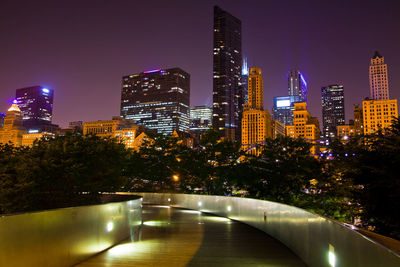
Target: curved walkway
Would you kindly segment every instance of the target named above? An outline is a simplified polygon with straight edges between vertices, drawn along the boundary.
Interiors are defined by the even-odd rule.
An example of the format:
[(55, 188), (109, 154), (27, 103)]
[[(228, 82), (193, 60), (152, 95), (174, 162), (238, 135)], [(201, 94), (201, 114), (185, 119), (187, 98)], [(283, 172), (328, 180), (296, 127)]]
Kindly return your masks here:
[(77, 266), (83, 267), (104, 266), (115, 266), (119, 267), (134, 266), (254, 266), (307, 266), (285, 246), (263, 232), (244, 224), (225, 218), (190, 210), (171, 208), (167, 206), (143, 205), (143, 224), (139, 232), (132, 234), (131, 238), (91, 258)]

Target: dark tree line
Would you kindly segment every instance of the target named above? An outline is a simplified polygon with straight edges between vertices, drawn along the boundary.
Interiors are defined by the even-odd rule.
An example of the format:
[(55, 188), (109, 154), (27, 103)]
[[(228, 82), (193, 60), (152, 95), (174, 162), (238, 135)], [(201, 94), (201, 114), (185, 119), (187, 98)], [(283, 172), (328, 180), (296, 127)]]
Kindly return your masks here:
[(333, 158), (329, 159), (313, 157), (310, 153), (310, 144), (303, 140), (284, 137), (269, 139), (260, 147), (261, 154), (257, 156), (243, 153), (237, 143), (219, 142), (218, 131), (210, 130), (203, 135), (198, 146), (189, 148), (183, 144), (180, 138), (151, 134), (148, 142), (138, 150), (127, 150), (113, 139), (93, 136), (83, 136), (79, 133), (39, 141), (31, 148), (18, 148), (8, 145), (0, 145), (0, 213), (9, 213), (99, 203), (101, 192), (130, 191), (175, 192), (249, 197), (279, 202), (297, 206), (343, 222), (352, 222), (359, 217), (365, 225), (376, 227), (378, 232), (400, 239), (400, 123), (397, 119), (391, 128), (374, 136), (366, 136), (351, 139), (348, 143), (333, 142), (330, 147)]

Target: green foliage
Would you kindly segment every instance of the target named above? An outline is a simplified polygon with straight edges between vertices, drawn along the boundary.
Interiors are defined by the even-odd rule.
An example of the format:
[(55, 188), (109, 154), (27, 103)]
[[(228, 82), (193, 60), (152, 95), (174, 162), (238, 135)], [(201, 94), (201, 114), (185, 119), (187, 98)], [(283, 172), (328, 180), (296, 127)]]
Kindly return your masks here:
[(334, 159), (315, 158), (310, 153), (311, 144), (301, 139), (293, 139), (281, 136), (276, 139), (268, 139), (256, 149), (262, 153), (258, 155), (245, 154), (236, 143), (219, 141), (218, 131), (211, 129), (202, 135), (199, 146), (192, 148), (184, 146), (181, 138), (149, 133), (149, 140), (138, 150), (128, 150), (112, 139), (81, 135), (77, 133), (36, 142), (32, 148), (18, 148), (8, 145), (0, 145), (0, 213), (6, 213), (95, 203), (99, 202), (99, 192), (111, 192), (120, 190), (131, 191), (174, 192), (221, 195), (232, 195), (238, 190), (246, 192), (248, 197), (270, 200), (300, 207), (343, 222), (353, 222), (355, 218), (361, 218), (364, 223), (375, 227), (379, 232), (400, 239), (400, 119), (396, 119), (391, 128), (380, 131), (377, 135), (353, 138), (344, 144), (334, 139), (329, 148)]
[(123, 146), (110, 139), (105, 139), (95, 136), (84, 136), (77, 134), (61, 136), (48, 140), (43, 139), (35, 143), (32, 148), (16, 148), (5, 145), (0, 145), (0, 159), (1, 163), (0, 174), (0, 209), (2, 213), (7, 213), (31, 210), (38, 210), (86, 204), (99, 203), (99, 192), (118, 190), (123, 183), (126, 169), (125, 165), (128, 154)]

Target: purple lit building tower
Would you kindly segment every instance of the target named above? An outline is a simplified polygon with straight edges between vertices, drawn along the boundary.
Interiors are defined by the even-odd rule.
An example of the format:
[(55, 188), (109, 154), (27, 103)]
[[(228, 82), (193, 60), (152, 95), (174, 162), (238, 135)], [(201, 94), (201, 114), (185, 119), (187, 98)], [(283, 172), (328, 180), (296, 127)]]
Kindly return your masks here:
[(297, 102), (307, 102), (307, 83), (304, 78), (300, 71), (297, 69), (293, 69), (289, 71), (288, 76), (288, 95), (291, 96), (299, 96), (299, 101)]
[(23, 126), (30, 132), (55, 132), (59, 126), (51, 124), (52, 118), (53, 102), (54, 90), (40, 86), (33, 86), (31, 87), (22, 88), (16, 90), (16, 97), (17, 103), (23, 115)]
[(170, 134), (175, 130), (182, 132), (189, 132), (190, 96), (190, 75), (186, 72), (179, 68), (172, 68), (170, 69), (156, 69), (126, 76), (123, 77), (122, 83), (120, 116), (124, 118), (133, 120), (135, 124), (140, 125), (163, 134)]

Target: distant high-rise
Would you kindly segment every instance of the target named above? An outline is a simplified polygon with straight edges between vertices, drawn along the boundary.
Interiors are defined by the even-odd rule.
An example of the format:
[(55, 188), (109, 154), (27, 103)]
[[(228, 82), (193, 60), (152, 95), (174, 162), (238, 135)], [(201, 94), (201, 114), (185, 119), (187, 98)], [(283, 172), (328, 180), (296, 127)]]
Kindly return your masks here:
[(282, 97), (274, 97), (273, 102), (274, 102), (273, 109), (273, 114), (274, 120), (278, 121), (284, 125), (292, 125), (293, 123), (293, 119), (294, 103), (299, 102), (299, 96), (284, 96)]
[(6, 115), (7, 114), (1, 113), (0, 114), (0, 127), (3, 127), (4, 122), (4, 118)]
[(294, 118), (293, 125), (286, 126), (286, 132), (287, 136), (294, 138), (304, 138), (308, 142), (312, 144), (311, 153), (315, 155), (320, 151), (318, 146), (319, 142), (318, 139), (320, 134), (319, 125), (318, 119), (316, 117), (312, 117), (310, 113), (307, 109), (307, 103), (303, 102), (294, 103)]
[(240, 129), (244, 95), (243, 89), (240, 85), (242, 66), (241, 35), (241, 21), (217, 6), (214, 6), (214, 24), (213, 69), (213, 127), (219, 131), (221, 137), (228, 140), (240, 140)]
[(212, 124), (211, 119), (212, 121), (212, 110), (210, 107), (204, 106), (197, 106), (195, 107), (190, 109), (190, 131), (200, 133), (205, 131), (211, 128)]
[(353, 105), (354, 123), (355, 136), (356, 135), (362, 135), (364, 131), (363, 130), (363, 116), (362, 107), (359, 105)]
[(20, 109), (17, 104), (17, 100), (14, 100), (13, 104), (8, 110), (6, 115), (4, 119), (4, 126), (0, 130), (0, 143), (5, 144), (11, 142), (15, 146), (22, 146), (22, 136), (26, 133), (26, 129), (23, 126), (23, 115)]
[(185, 132), (189, 131), (190, 93), (190, 75), (186, 72), (179, 68), (173, 68), (169, 69), (156, 69), (122, 77), (121, 107), (120, 114), (123, 118), (133, 120), (135, 124), (144, 126), (149, 129), (155, 130), (159, 133), (168, 134), (172, 134), (174, 130)]
[(272, 129), (272, 121), (268, 110), (264, 110), (263, 103), (263, 79), (260, 68), (250, 68), (248, 83), (248, 102), (244, 106), (242, 122), (242, 149), (246, 151), (249, 150), (249, 153), (258, 155), (261, 151), (258, 147), (250, 150), (249, 149), (264, 142), (268, 138), (272, 138), (273, 134)]
[(22, 88), (16, 90), (16, 99), (19, 107), (23, 115), (23, 124), (25, 128), (29, 131), (37, 132), (46, 131), (54, 131), (59, 126), (50, 124), (52, 120), (53, 100), (54, 93), (53, 89), (46, 88), (41, 86), (31, 86), (33, 87)]
[(377, 50), (374, 55), (371, 59), (369, 70), (370, 88), (371, 98), (375, 100), (388, 100), (389, 98), (388, 74), (387, 68), (387, 64), (384, 64), (384, 57), (380, 55)]
[(299, 98), (299, 102), (307, 102), (307, 83), (304, 77), (299, 70), (295, 69), (293, 69), (289, 71), (288, 76), (288, 95), (291, 96), (298, 96)]
[(323, 134), (325, 138), (332, 137), (337, 137), (337, 125), (345, 125), (345, 118), (344, 95), (344, 89), (342, 85), (330, 85), (322, 88), (321, 89), (322, 106), (323, 128)]

